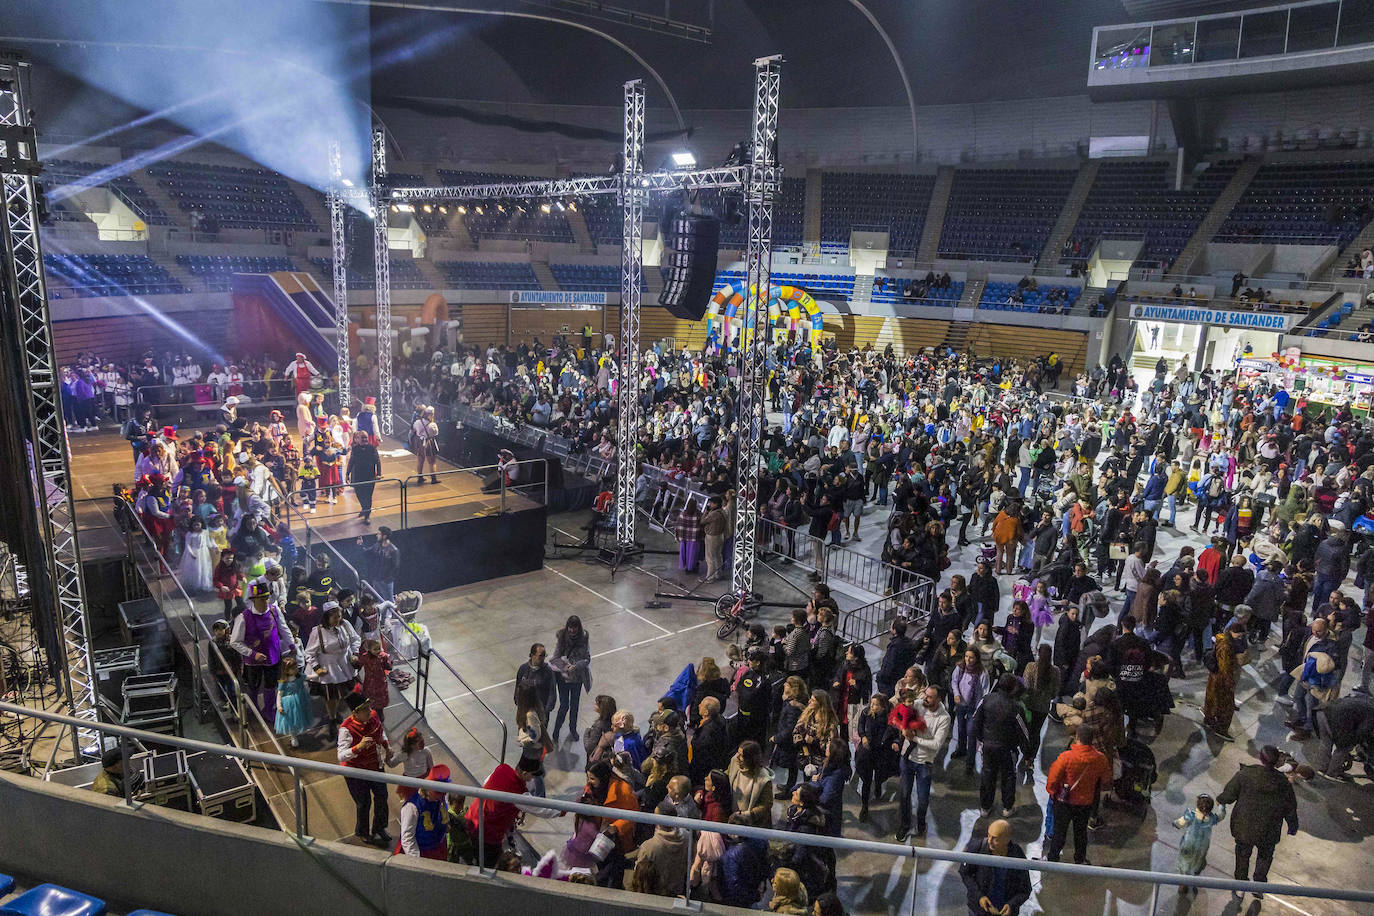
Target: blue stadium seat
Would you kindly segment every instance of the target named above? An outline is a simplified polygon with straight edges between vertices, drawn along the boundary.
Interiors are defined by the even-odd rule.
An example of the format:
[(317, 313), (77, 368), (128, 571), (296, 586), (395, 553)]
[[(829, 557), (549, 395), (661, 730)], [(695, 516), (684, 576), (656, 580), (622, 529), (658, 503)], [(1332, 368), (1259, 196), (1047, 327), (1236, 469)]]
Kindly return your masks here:
[(103, 916), (107, 909), (105, 902), (97, 898), (53, 884), (42, 884), (31, 889), (0, 906), (0, 914), (7, 916)]

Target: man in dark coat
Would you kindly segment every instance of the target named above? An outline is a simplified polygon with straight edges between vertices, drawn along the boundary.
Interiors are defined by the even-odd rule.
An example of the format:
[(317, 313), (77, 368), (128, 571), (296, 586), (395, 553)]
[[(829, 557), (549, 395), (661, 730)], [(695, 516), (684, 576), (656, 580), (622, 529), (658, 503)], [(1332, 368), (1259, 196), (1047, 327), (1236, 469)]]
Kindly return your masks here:
[(891, 635), (875, 676), (879, 691), (891, 698), (896, 683), (917, 660), (918, 645), (916, 641), (906, 635), (907, 623), (903, 618), (898, 617), (892, 621), (890, 629)]
[(1344, 531), (1333, 531), (1330, 535), (1317, 546), (1314, 557), (1315, 579), (1312, 595), (1314, 611), (1330, 598), (1331, 592), (1338, 587), (1347, 575), (1349, 568), (1349, 548)]
[(1053, 653), (1053, 662), (1061, 671), (1060, 696), (1069, 695), (1081, 674), (1081, 670), (1076, 666), (1082, 641), (1082, 625), (1079, 620), (1080, 609), (1075, 605), (1070, 605), (1060, 619), (1054, 642)]
[(1267, 744), (1260, 752), (1258, 765), (1242, 765), (1217, 798), (1219, 804), (1235, 806), (1230, 813), (1230, 825), (1235, 844), (1235, 862), (1234, 877), (1238, 880), (1250, 880), (1250, 861), (1252, 853), (1256, 853), (1253, 881), (1267, 882), (1269, 868), (1285, 821), (1290, 835), (1296, 835), (1299, 825), (1295, 793), (1287, 777), (1277, 770), (1279, 755), (1277, 748)]
[(1320, 749), (1315, 760), (1319, 774), (1328, 779), (1338, 782), (1345, 779), (1344, 771), (1352, 750), (1358, 746), (1370, 746), (1374, 741), (1374, 700), (1357, 695), (1350, 695), (1336, 700), (1316, 714), (1318, 732), (1321, 739)]
[[(1018, 916), (1021, 907), (1028, 899), (1032, 891), (1029, 871), (984, 865), (962, 864), (958, 870), (966, 889), (969, 916), (986, 916), (1004, 913), (1008, 916)], [(1001, 856), (1016, 859), (1026, 859), (1023, 848), (1011, 839), (1012, 829), (1009, 821), (998, 819), (989, 824), (986, 838), (971, 840), (964, 850), (970, 853)]]

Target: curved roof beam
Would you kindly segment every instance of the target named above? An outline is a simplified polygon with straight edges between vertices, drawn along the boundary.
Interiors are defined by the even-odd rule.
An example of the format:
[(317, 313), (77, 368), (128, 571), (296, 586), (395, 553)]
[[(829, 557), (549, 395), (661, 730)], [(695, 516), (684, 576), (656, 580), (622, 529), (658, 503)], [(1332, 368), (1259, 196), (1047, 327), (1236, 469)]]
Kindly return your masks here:
[[(638, 53), (627, 44), (606, 32), (581, 22), (538, 13), (488, 9), (454, 6), (436, 2), (413, 2), (409, 0), (317, 0), (323, 2), (347, 5), (430, 12), (442, 12), (536, 20), (570, 27), (590, 33), (611, 43), (635, 60), (655, 81), (666, 97), (680, 129), (686, 131), (687, 127), (677, 102), (663, 77)], [(908, 96), (911, 97), (910, 87), (908, 83)], [(889, 40), (889, 48), (894, 48)]]
[(873, 13), (859, 0), (848, 0), (851, 4), (860, 11), (885, 43), (900, 75), (908, 101), (910, 111), (913, 146), (913, 161), (919, 156), (919, 137), (917, 125), (917, 110), (912, 85), (904, 64), (892, 39)]

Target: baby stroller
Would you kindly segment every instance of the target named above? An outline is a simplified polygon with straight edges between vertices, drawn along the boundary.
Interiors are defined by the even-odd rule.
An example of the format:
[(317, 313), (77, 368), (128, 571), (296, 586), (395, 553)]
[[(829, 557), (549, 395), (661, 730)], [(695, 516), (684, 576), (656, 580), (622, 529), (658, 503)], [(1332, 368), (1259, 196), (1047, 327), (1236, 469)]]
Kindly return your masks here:
[(1149, 806), (1151, 788), (1158, 778), (1155, 756), (1149, 747), (1137, 739), (1129, 739), (1121, 748), (1118, 755), (1120, 774), (1114, 781), (1114, 787), (1117, 798), (1126, 804), (1137, 807)]

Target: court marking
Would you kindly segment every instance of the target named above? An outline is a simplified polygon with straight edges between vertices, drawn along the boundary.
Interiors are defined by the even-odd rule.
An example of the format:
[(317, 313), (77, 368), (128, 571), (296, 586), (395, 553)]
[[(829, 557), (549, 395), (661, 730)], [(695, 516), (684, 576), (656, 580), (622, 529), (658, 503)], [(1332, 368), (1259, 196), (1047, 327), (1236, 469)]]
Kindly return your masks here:
[(613, 606), (650, 625), (668, 635), (672, 635), (673, 631), (666, 628), (606, 596), (602, 593), (582, 583), (559, 570), (546, 565), (544, 568), (602, 599)]

